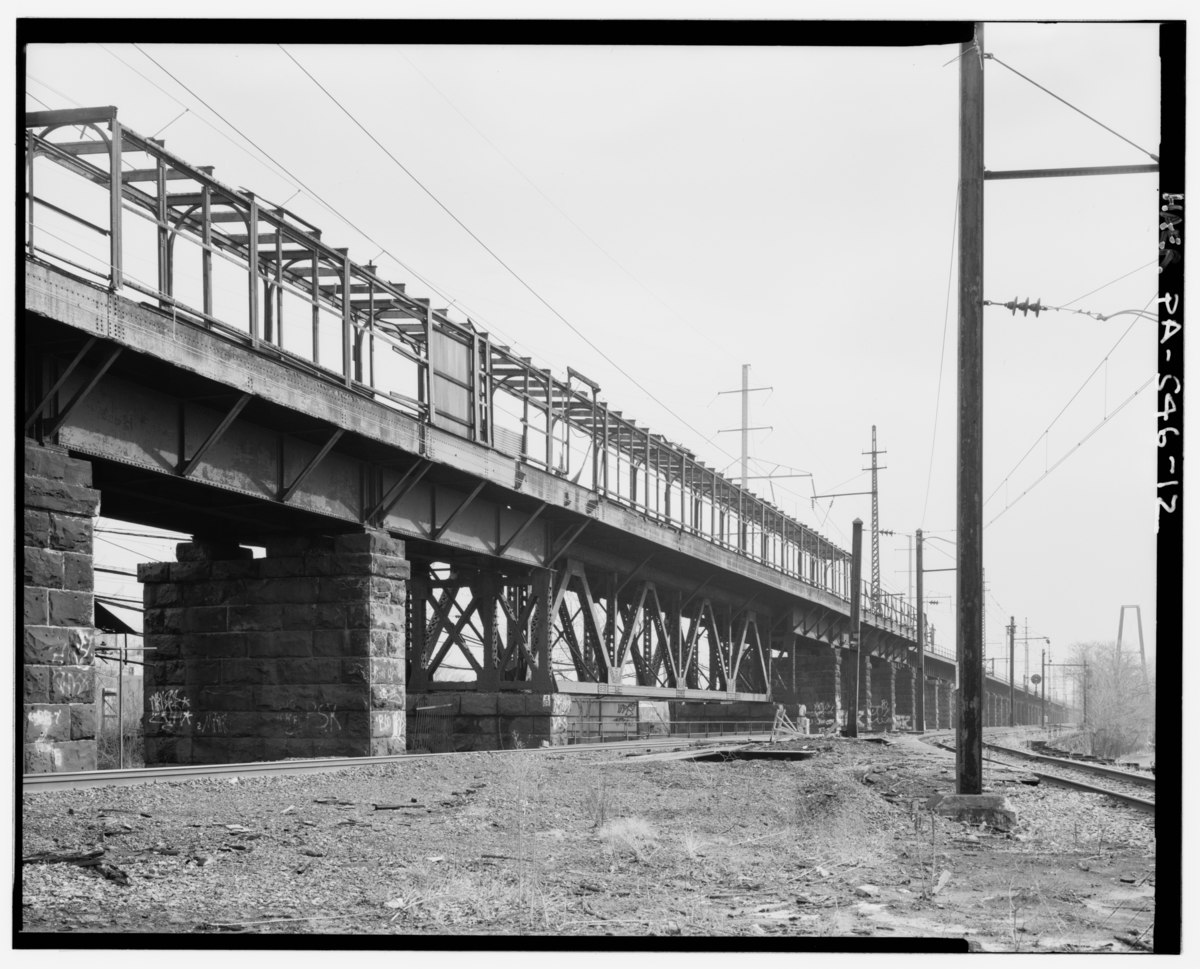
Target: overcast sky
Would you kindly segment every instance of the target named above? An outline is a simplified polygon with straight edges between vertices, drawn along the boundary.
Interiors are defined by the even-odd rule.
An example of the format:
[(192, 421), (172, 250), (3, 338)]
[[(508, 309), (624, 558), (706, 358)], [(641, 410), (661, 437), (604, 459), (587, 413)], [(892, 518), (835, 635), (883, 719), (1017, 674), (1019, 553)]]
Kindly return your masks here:
[[(752, 385), (775, 388), (753, 396), (751, 422), (775, 428), (751, 435), (757, 474), (785, 464), (814, 477), (755, 483), (759, 492), (848, 549), (852, 518), (871, 524), (869, 497), (809, 501), (813, 492), (864, 491), (872, 424), (884, 450), (879, 502), (881, 528), (932, 533), (926, 567), (952, 566), (955, 514), (955, 333), (952, 255), (957, 165), (957, 49), (947, 46), (898, 48), (439, 46), (289, 46), (287, 50), (456, 216), (632, 379), (586, 344), (461, 229), (276, 46), (115, 45), (31, 48), (27, 108), (115, 104), (122, 122), (195, 164), (213, 164), (216, 178), (282, 203), (323, 228), (323, 238), (365, 263), (385, 248), (410, 269), (380, 255), (381, 274), (461, 314), (563, 378), (568, 364), (600, 383), (604, 400), (736, 476), (737, 447), (738, 401), (741, 365), (751, 364)], [(1072, 642), (1116, 639), (1119, 605), (1140, 604), (1149, 653), (1155, 650), (1155, 401), (1150, 384), (1075, 452), (1077, 443), (1155, 375), (1155, 324), (1127, 315), (1105, 322), (1059, 312), (1026, 319), (992, 307), (985, 312), (985, 560), (988, 656), (1000, 656), (1009, 615), (1051, 641), (1060, 660)], [(1033, 297), (1104, 314), (1146, 306), (1156, 295), (1156, 177), (1130, 176), (989, 183), (986, 192), (985, 297)], [(1158, 76), (1156, 26), (993, 24), (986, 28), (985, 49), (1150, 151), (1158, 151)], [(986, 65), (986, 164), (989, 169), (1140, 163), (1148, 158), (992, 61)], [(953, 572), (927, 578), (939, 644), (953, 641)], [(907, 537), (881, 538), (883, 585), (907, 592)], [(318, 204), (317, 193), (376, 243)], [(1136, 627), (1129, 615), (1125, 641), (1136, 649)], [(276, 160), (268, 163), (230, 123)]]

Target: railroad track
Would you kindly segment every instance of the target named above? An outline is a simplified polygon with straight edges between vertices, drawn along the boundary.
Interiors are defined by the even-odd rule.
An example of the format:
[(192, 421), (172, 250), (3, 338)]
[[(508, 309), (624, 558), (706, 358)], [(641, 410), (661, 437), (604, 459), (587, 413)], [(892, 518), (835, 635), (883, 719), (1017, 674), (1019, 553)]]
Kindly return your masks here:
[[(1152, 812), (1156, 809), (1153, 795), (1155, 783), (1153, 778), (1101, 765), (1055, 758), (997, 744), (985, 742), (983, 747), (993, 752), (993, 756), (985, 756), (985, 760), (1008, 767), (1017, 767), (1045, 782), (1088, 792), (1103, 794), (1123, 804)], [(926, 742), (953, 752), (955, 746), (935, 737)], [(1044, 769), (1032, 769), (1026, 765), (1030, 762), (1038, 763)]]
[[(325, 758), (227, 764), (192, 765), (23, 775), (22, 784), (24, 794), (108, 786), (123, 786), (222, 778), (279, 776), (326, 772), (358, 767), (400, 765), (414, 761), (458, 756), (454, 753), (425, 753), (367, 757)], [(734, 741), (745, 743), (770, 741), (772, 737), (769, 733), (713, 735), (701, 738), (676, 737), (475, 752), (502, 756), (554, 753), (584, 753), (614, 750), (637, 751), (656, 751), (708, 746), (724, 746)]]

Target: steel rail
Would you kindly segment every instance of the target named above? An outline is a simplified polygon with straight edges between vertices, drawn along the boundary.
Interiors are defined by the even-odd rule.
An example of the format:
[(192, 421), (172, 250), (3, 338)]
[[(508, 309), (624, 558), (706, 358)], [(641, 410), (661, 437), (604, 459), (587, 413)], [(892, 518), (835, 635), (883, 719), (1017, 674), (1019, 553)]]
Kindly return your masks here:
[(749, 734), (714, 734), (701, 738), (677, 737), (480, 751), (391, 755), (335, 758), (322, 758), (224, 764), (191, 765), (37, 774), (25, 774), (22, 778), (22, 792), (28, 794), (99, 787), (180, 782), (218, 778), (287, 776), (310, 773), (321, 773), (357, 767), (399, 765), (415, 761), (457, 756), (461, 753), (507, 754), (584, 753), (611, 750), (630, 750), (699, 747), (725, 744), (734, 739), (743, 743), (769, 741), (772, 735), (768, 732)]
[[(1132, 806), (1151, 812), (1155, 812), (1155, 801), (1142, 798), (1064, 777), (1060, 775), (1030, 770), (1029, 773), (1049, 783), (1072, 788), (1086, 792), (1101, 794)], [(996, 763), (1003, 763), (990, 756), (983, 759)]]
[[(1032, 770), (1025, 771), (1041, 781), (1090, 793), (1101, 794), (1128, 805), (1154, 813), (1156, 802), (1077, 780), (1071, 779), (1058, 774)], [(921, 738), (924, 742), (953, 753), (955, 749), (953, 745), (945, 743), (937, 738)], [(1005, 763), (997, 758), (984, 756), (984, 760), (1013, 769), (1013, 765)], [(984, 747), (998, 748), (998, 745), (985, 743)], [(1072, 767), (1076, 767), (1075, 762), (1066, 762)], [(1016, 752), (1024, 757), (1023, 752)]]
[(1154, 788), (1156, 779), (1132, 772), (1084, 761), (1078, 761), (1036, 753), (993, 743), (985, 743), (984, 746), (1004, 753), (1036, 761), (1059, 765), (1084, 772), (1119, 780), (1140, 786)]

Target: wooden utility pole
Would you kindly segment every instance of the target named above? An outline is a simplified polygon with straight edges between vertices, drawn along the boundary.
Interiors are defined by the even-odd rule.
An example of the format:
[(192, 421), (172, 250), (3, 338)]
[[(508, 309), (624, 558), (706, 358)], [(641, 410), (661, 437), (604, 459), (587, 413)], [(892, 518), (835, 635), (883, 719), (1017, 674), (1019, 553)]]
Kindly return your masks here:
[(926, 729), (924, 696), (925, 688), (925, 628), (923, 578), (923, 531), (919, 528), (915, 534), (916, 576), (916, 590), (918, 661), (918, 682), (914, 697), (915, 723), (916, 730), (923, 733)]
[(982, 793), (983, 600), (982, 595), (982, 540), (983, 316), (984, 116), (983, 24), (975, 24), (974, 44), (963, 44), (960, 54), (960, 173), (958, 341), (957, 603), (956, 632), (960, 686), (960, 705), (956, 739), (957, 793), (975, 795)]
[(856, 667), (852, 709), (848, 711), (847, 722), (847, 736), (857, 738), (860, 694), (860, 687), (864, 665), (860, 633), (861, 599), (862, 543), (862, 520), (857, 518), (853, 520), (850, 604), (850, 644), (856, 655)]

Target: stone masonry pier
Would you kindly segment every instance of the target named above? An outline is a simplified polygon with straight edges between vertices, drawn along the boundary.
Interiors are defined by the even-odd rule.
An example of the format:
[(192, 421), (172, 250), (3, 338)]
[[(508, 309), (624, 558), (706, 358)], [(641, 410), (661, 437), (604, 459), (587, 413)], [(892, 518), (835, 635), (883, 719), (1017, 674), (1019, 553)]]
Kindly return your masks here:
[(358, 534), (288, 538), (268, 545), (265, 558), (252, 559), (250, 549), (198, 541), (178, 546), (178, 562), (142, 565), (138, 576), (145, 585), (146, 702), (145, 706), (146, 764), (190, 764), (268, 760), (296, 757), (400, 754), (405, 751), (405, 594), (409, 569), (402, 542), (378, 531)]
[(70, 458), (63, 449), (38, 445), (27, 439), (24, 448), (23, 568), (23, 672), (24, 772), (34, 773), (96, 769), (95, 673), (93, 663), (93, 530), (101, 496), (92, 487), (90, 462)]

